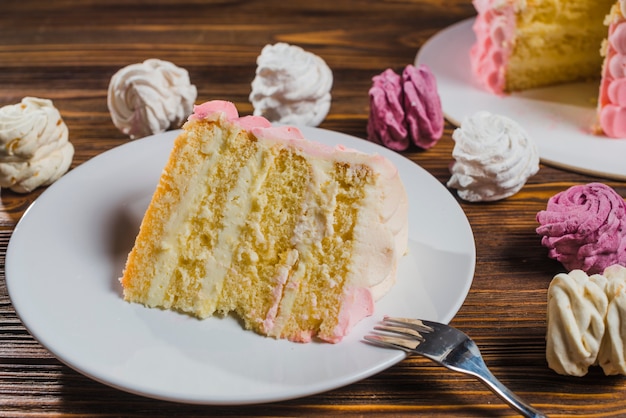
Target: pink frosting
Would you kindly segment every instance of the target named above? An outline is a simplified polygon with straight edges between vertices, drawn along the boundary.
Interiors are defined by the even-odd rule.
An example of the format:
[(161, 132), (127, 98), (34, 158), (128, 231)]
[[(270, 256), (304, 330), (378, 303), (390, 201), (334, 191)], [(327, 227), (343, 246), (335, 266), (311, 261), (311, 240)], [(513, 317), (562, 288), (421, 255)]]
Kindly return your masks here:
[(231, 102), (217, 100), (212, 101), (208, 101), (202, 104), (194, 106), (193, 113), (189, 116), (188, 120), (197, 120), (206, 119), (214, 116), (215, 115), (225, 114), (227, 119), (234, 119), (239, 117), (239, 115), (235, 105)]
[(478, 13), (473, 28), (476, 37), (476, 41), (470, 51), (470, 61), (473, 73), (477, 79), (488, 91), (500, 95), (504, 94), (505, 82), (505, 68), (513, 49), (514, 43), (516, 22), (514, 6), (510, 3), (505, 4), (500, 0), (474, 0), (473, 4)]
[(432, 148), (443, 134), (444, 122), (443, 110), (438, 92), (435, 78), (431, 71), (424, 64), (417, 67), (410, 65), (404, 69), (403, 74), (404, 108), (406, 113), (405, 118), (411, 138), (416, 145), (424, 149)]
[(370, 102), (370, 114), (367, 127), (368, 139), (396, 151), (403, 151), (409, 148), (411, 142), (423, 149), (431, 148), (442, 137), (444, 125), (444, 117), (435, 77), (426, 65), (415, 66), (407, 65), (400, 76), (391, 69), (387, 69), (379, 75), (373, 77), (373, 84), (369, 92)]
[(345, 291), (341, 309), (339, 315), (339, 320), (337, 325), (330, 336), (322, 336), (324, 340), (334, 343), (339, 342), (349, 331), (357, 323), (365, 317), (372, 315), (374, 311), (374, 299), (371, 291), (366, 288), (352, 288)]
[(626, 203), (612, 188), (600, 183), (590, 183), (585, 185), (574, 186), (549, 198), (546, 211), (540, 211), (536, 216), (540, 225), (535, 231), (542, 236), (541, 244), (549, 249), (548, 256), (561, 262), (567, 270), (581, 269), (589, 274), (601, 273), (607, 267), (614, 264), (626, 265)]
[(265, 118), (261, 116), (246, 116), (244, 117), (236, 118), (239, 124), (243, 129), (250, 130), (258, 128), (269, 128), (273, 125)]
[(300, 130), (295, 127), (289, 126), (274, 126), (265, 118), (261, 116), (249, 116), (239, 117), (236, 107), (232, 102), (217, 100), (213, 100), (194, 106), (194, 113), (188, 117), (188, 121), (205, 119), (212, 120), (224, 115), (227, 121), (235, 124), (252, 133), (258, 138), (268, 138), (281, 141), (300, 140), (305, 139)]
[(614, 19), (609, 26), (608, 42), (602, 81), (601, 81), (598, 111), (598, 119), (601, 129), (605, 135), (615, 138), (626, 138), (626, 21), (622, 19)]

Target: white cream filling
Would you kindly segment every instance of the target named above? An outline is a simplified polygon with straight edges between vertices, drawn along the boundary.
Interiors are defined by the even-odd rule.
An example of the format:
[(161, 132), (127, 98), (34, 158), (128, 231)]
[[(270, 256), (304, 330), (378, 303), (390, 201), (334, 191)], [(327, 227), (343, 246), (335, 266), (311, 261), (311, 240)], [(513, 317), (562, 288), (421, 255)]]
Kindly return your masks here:
[[(157, 274), (152, 278), (147, 298), (145, 302), (148, 306), (156, 306), (164, 304), (164, 296), (167, 290), (173, 274), (172, 268), (176, 265), (168, 265), (172, 259), (178, 259), (179, 253), (170, 254), (180, 248), (182, 248), (175, 243), (181, 240), (186, 241), (191, 231), (187, 230), (181, 235), (181, 227), (191, 211), (195, 210), (198, 206), (198, 201), (203, 195), (204, 183), (200, 181), (190, 185), (185, 194), (180, 201), (180, 205), (176, 208), (175, 215), (169, 221), (165, 227), (162, 240), (159, 244), (161, 251), (155, 263), (154, 270)], [(199, 170), (199, 172), (205, 173), (216, 167), (216, 161), (220, 158), (219, 149), (222, 143), (218, 137), (214, 140), (205, 142), (203, 146), (203, 151), (209, 156)], [(216, 130), (214, 135), (221, 135), (222, 131)], [(171, 302), (164, 307), (170, 308)]]
[[(303, 215), (298, 221), (294, 229), (290, 242), (299, 255), (299, 264), (283, 288), (283, 294), (277, 307), (272, 307), (269, 312), (275, 319), (268, 316), (264, 322), (268, 335), (279, 337), (284, 327), (291, 317), (295, 302), (300, 290), (301, 283), (307, 272), (306, 268), (311, 259), (312, 245), (321, 243), (322, 239), (333, 231), (333, 219), (338, 187), (333, 187), (327, 173), (332, 171), (333, 162), (320, 160), (311, 162), (311, 175), (305, 195), (306, 200), (302, 204), (302, 210), (300, 211)], [(324, 185), (326, 194), (320, 195), (320, 185)]]
[(218, 240), (205, 265), (207, 274), (202, 280), (201, 288), (197, 296), (196, 302), (202, 305), (210, 301), (211, 305), (202, 306), (202, 311), (197, 314), (201, 316), (208, 316), (215, 311), (226, 277), (231, 266), (236, 247), (239, 245), (239, 232), (245, 224), (257, 191), (267, 176), (268, 170), (260, 169), (274, 159), (274, 155), (259, 147), (254, 158), (248, 159), (247, 164), (240, 170), (237, 184), (229, 193), (227, 198), (228, 208), (224, 214), (222, 231), (217, 232)]
[[(268, 159), (273, 157), (260, 148), (255, 157), (248, 160), (246, 165), (239, 172), (237, 185), (227, 194), (228, 210), (224, 212), (221, 231), (214, 231), (218, 238), (213, 251), (207, 257), (204, 270), (211, 273), (202, 278), (202, 282), (195, 303), (202, 308), (196, 314), (202, 317), (210, 315), (214, 312), (218, 297), (231, 264), (233, 251), (238, 242), (238, 232), (245, 222), (246, 217), (240, 215), (249, 213), (254, 194), (247, 192), (258, 190), (268, 172), (260, 173), (261, 164), (267, 164)], [(158, 258), (155, 271), (162, 273), (152, 279), (146, 303), (150, 307), (162, 304), (174, 272), (167, 265), (171, 258), (178, 258), (178, 254), (166, 254), (179, 248), (184, 249), (191, 233), (190, 229), (184, 227), (185, 221), (193, 211), (198, 208), (200, 199), (205, 195), (206, 184), (203, 179), (212, 178), (218, 168), (217, 161), (222, 157), (219, 151), (220, 144), (229, 142), (216, 139), (203, 144), (203, 152), (209, 155), (198, 172), (206, 173), (198, 177), (202, 180), (190, 185), (181, 202), (188, 202), (177, 207), (176, 214), (167, 225), (160, 245), (163, 252)], [(232, 136), (237, 136), (238, 130), (228, 133)], [(210, 305), (205, 305), (209, 300), (214, 302)]]

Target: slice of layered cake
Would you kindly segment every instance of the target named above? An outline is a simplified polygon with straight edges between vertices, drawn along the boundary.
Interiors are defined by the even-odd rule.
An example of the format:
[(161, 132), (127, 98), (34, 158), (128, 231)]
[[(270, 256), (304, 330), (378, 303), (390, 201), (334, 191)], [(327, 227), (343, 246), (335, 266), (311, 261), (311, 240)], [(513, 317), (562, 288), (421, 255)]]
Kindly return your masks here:
[(201, 318), (234, 312), (248, 328), (268, 336), (306, 343), (315, 337), (331, 342), (339, 342), (356, 323), (373, 312), (375, 301), (386, 293), (395, 282), (397, 263), (406, 250), (408, 237), (407, 197), (396, 167), (384, 157), (310, 142), (294, 127), (273, 127), (263, 117), (239, 117), (235, 106), (230, 102), (212, 101), (196, 107), (177, 139), (144, 218), (121, 280), (126, 301), (185, 312)]

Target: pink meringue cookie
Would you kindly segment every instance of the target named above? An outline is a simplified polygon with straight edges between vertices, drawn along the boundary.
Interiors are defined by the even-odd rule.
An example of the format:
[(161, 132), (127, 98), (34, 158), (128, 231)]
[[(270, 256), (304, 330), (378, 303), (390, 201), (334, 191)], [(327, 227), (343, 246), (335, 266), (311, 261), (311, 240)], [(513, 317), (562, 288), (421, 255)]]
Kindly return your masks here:
[(409, 145), (409, 140), (405, 123), (404, 122), (404, 110), (402, 106), (402, 89), (400, 76), (391, 69), (388, 69), (379, 75), (373, 77), (373, 84), (369, 91), (370, 103), (370, 114), (367, 127), (368, 133), (368, 137), (372, 142), (380, 143), (389, 148), (396, 151), (403, 151), (407, 149)]
[(387, 69), (379, 75), (373, 77), (373, 85), (369, 91), (370, 103), (370, 115), (367, 127), (368, 139), (396, 151), (403, 151), (409, 148), (411, 142), (422, 149), (431, 148), (443, 135), (444, 119), (440, 98), (437, 90), (436, 79), (426, 65), (415, 66), (407, 65), (400, 76), (391, 69)]
[(608, 186), (600, 183), (590, 183), (585, 185), (577, 185), (555, 195), (549, 199), (546, 210), (538, 212), (537, 219), (540, 225), (535, 231), (542, 236), (541, 244), (549, 249), (549, 257), (558, 260), (568, 270), (580, 269), (589, 274), (601, 273), (607, 267), (614, 264), (626, 265), (626, 204), (621, 196)]
[(409, 65), (404, 69), (402, 76), (403, 83), (405, 118), (409, 132), (414, 143), (421, 148), (428, 149), (435, 145), (442, 135), (444, 126), (444, 118), (440, 98), (437, 89), (436, 80), (433, 73), (423, 64), (416, 67)]

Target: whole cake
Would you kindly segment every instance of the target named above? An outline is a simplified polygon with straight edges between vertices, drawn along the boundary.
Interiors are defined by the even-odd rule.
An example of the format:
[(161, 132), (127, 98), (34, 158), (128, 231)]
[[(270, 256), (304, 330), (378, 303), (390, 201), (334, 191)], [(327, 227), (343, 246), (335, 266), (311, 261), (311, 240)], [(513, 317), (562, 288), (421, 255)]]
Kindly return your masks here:
[(498, 93), (521, 90), (558, 83), (598, 77), (602, 61), (599, 51), (603, 40), (607, 35), (607, 29), (603, 23), (615, 0), (483, 0), (474, 0), (473, 3), (478, 13), (474, 26), (476, 41), (470, 52), (471, 64), (475, 75), (489, 90)]
[(196, 107), (178, 137), (144, 218), (121, 280), (126, 300), (154, 307), (178, 310), (203, 318), (216, 314), (237, 313), (247, 328), (268, 336), (306, 343), (314, 337), (330, 342), (339, 342), (359, 320), (373, 313), (375, 301), (386, 293), (395, 282), (397, 263), (406, 250), (408, 237), (407, 197), (397, 169), (385, 157), (309, 142), (295, 127), (273, 127), (265, 118), (256, 116), (239, 117), (234, 104), (222, 101), (211, 101)]
[(612, 137), (626, 137), (626, 123), (620, 115), (624, 114), (625, 95), (620, 95), (624, 70), (622, 64), (625, 51), (621, 26), (624, 21), (625, 0), (474, 0), (473, 3), (478, 13), (474, 26), (476, 41), (470, 51), (471, 67), (476, 78), (486, 89), (496, 94), (500, 94), (561, 83), (603, 78), (599, 99), (597, 125), (594, 130)]
[(605, 58), (603, 66), (598, 105), (598, 120), (596, 131), (605, 133), (609, 137), (626, 138), (626, 132), (626, 17), (626, 0), (621, 0), (612, 7), (611, 12), (605, 21), (609, 28), (609, 34), (607, 40), (603, 43), (602, 52)]

